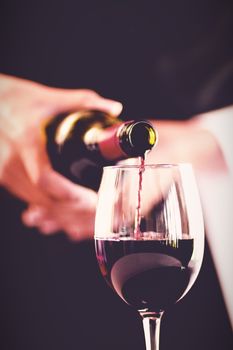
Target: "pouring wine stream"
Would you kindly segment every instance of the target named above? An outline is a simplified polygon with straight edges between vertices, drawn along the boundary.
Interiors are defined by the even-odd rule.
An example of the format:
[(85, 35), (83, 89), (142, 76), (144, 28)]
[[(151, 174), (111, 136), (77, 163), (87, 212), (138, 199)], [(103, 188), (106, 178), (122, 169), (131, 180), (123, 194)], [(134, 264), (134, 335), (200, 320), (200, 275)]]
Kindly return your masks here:
[[(138, 310), (141, 316), (143, 321), (143, 326), (146, 346), (146, 350), (159, 350), (160, 334), (160, 324), (163, 313), (162, 311), (159, 313), (154, 312), (150, 312), (146, 309), (142, 310)], [(139, 157), (139, 178), (137, 196), (137, 202), (135, 216), (135, 225), (134, 234), (137, 240), (142, 238), (142, 234), (140, 226), (141, 220), (141, 198), (142, 192), (143, 172), (145, 171), (145, 167), (146, 151), (143, 156)]]

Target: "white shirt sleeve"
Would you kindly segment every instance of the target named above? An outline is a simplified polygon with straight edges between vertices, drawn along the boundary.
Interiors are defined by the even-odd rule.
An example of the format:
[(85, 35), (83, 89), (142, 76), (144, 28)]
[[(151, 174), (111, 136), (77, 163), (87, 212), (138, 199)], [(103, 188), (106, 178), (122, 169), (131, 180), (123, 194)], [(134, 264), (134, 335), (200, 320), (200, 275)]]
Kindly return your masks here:
[(233, 245), (233, 155), (233, 106), (209, 113), (198, 117), (201, 126), (209, 130), (215, 137), (222, 151), (223, 156), (227, 165), (228, 172), (210, 173), (198, 173), (198, 180), (202, 202), (207, 233), (207, 239), (210, 247), (223, 295), (230, 320), (233, 329), (233, 255), (232, 251)]
[(209, 130), (215, 137), (218, 142), (219, 146), (221, 149), (226, 163), (231, 174), (233, 174), (233, 105), (228, 107), (227, 107), (214, 111), (200, 115), (199, 120), (199, 124), (204, 128)]

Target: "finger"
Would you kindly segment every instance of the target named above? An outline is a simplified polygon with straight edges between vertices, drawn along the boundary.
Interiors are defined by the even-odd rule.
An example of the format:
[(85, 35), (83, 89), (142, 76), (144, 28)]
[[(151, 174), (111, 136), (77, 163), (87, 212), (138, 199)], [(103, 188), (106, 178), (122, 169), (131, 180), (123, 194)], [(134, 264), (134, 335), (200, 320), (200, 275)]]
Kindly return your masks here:
[(44, 144), (40, 140), (36, 139), (26, 140), (25, 145), (21, 145), (20, 154), (22, 160), (25, 168), (27, 172), (28, 176), (37, 188), (44, 193), (53, 198), (64, 200), (74, 200), (83, 199), (89, 196), (91, 201), (95, 196), (95, 192), (91, 190), (75, 184), (57, 172), (52, 168), (47, 154), (45, 148)]
[(91, 232), (92, 231), (88, 231), (84, 229), (70, 228), (69, 228), (65, 231), (67, 235), (67, 236), (71, 241), (76, 242), (91, 239), (95, 236), (89, 232)]
[(19, 149), (19, 155), (24, 165), (26, 171), (29, 177), (34, 184), (37, 185), (42, 171), (50, 171), (52, 168), (46, 151), (45, 140), (43, 140), (39, 132), (33, 128), (31, 131), (27, 133), (27, 138), (21, 141), (22, 144), (16, 145)]
[(79, 192), (76, 186), (70, 181), (52, 169), (48, 156), (46, 152), (44, 144), (37, 138), (32, 139), (27, 139), (25, 143), (21, 145), (20, 152), (20, 156), (24, 165), (27, 174), (33, 184), (41, 191), (45, 193), (52, 198), (63, 199), (63, 200), (70, 199), (77, 199)]
[(23, 212), (21, 216), (23, 223), (27, 226), (38, 226), (41, 221), (42, 220), (46, 218), (47, 220), (47, 211), (42, 207), (32, 205), (28, 207), (28, 209)]
[[(77, 205), (69, 203), (62, 203), (58, 211), (57, 207), (53, 213), (56, 218), (58, 212), (62, 213), (59, 218), (60, 225), (69, 237), (74, 240), (81, 240), (86, 239), (93, 238), (94, 234), (94, 228), (95, 208), (91, 208)], [(56, 213), (57, 210), (57, 214)]]
[(73, 183), (62, 175), (51, 169), (50, 171), (42, 172), (40, 177), (39, 184), (40, 188), (47, 193), (52, 197), (56, 199), (63, 200), (63, 201), (74, 200), (78, 202), (87, 203), (92, 206), (96, 204), (96, 192), (79, 185)]
[(94, 233), (94, 216), (95, 210), (89, 210), (89, 208), (84, 208), (79, 206), (75, 203), (69, 202), (58, 202), (57, 204), (50, 207), (43, 207), (31, 205), (28, 209), (23, 212), (22, 217), (24, 224), (30, 227), (37, 227), (42, 233), (46, 233), (50, 234), (54, 233), (58, 231), (62, 231), (66, 233), (69, 238), (73, 240), (80, 240), (92, 238)]
[(28, 210), (22, 213), (22, 220), (25, 226), (37, 228), (42, 234), (49, 235), (55, 234), (59, 232), (64, 232), (70, 240), (74, 241), (78, 241), (86, 239), (93, 238), (93, 225), (90, 226), (87, 220), (84, 225), (80, 224), (76, 217), (75, 223), (66, 217), (65, 220), (59, 220), (59, 223), (56, 218), (54, 220), (53, 215), (50, 218), (48, 213), (38, 213), (34, 210)]
[(39, 204), (43, 205), (47, 205), (50, 201), (47, 195), (45, 194), (32, 183), (22, 163), (20, 158), (16, 156), (12, 159), (5, 165), (4, 170), (2, 174), (1, 181), (4, 186), (12, 193), (16, 196), (25, 201)]
[(21, 217), (24, 224), (29, 227), (37, 227), (42, 233), (46, 234), (50, 234), (55, 233), (61, 230), (61, 227), (59, 222), (49, 214), (49, 212), (43, 207), (36, 206), (32, 205), (26, 210), (22, 213)]
[(19, 147), (9, 140), (2, 134), (0, 134), (1, 141), (0, 144), (2, 150), (3, 150), (0, 154), (0, 183), (8, 189), (12, 193), (21, 199), (27, 201), (43, 203), (47, 202), (46, 196), (38, 189), (34, 185), (31, 181), (25, 168), (21, 158), (18, 154)]
[(92, 109), (96, 109), (110, 114), (114, 116), (118, 116), (122, 110), (122, 105), (120, 102), (113, 100), (104, 98), (99, 95), (95, 92), (91, 90), (83, 89), (70, 90), (64, 89), (53, 89), (52, 96), (52, 100), (54, 100), (54, 107), (56, 113), (65, 111), (69, 110)]
[(49, 220), (45, 220), (41, 221), (40, 225), (38, 225), (38, 228), (40, 232), (46, 235), (50, 235), (60, 232), (58, 231), (62, 231), (62, 229), (58, 224), (57, 222), (51, 219), (52, 220), (47, 219)]

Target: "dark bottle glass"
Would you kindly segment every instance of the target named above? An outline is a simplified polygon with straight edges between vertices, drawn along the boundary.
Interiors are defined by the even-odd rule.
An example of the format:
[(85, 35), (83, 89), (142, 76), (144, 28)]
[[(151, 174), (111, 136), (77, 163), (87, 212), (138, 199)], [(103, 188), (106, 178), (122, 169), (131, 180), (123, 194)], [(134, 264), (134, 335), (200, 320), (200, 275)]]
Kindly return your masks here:
[(102, 173), (103, 166), (115, 164), (117, 161), (128, 158), (144, 156), (145, 152), (149, 150), (155, 145), (157, 137), (156, 132), (152, 126), (148, 121), (131, 121), (123, 122), (119, 119), (105, 113), (98, 111), (81, 111), (73, 113), (57, 115), (46, 127), (47, 151), (54, 169), (62, 174), (74, 182), (87, 187), (97, 190), (99, 186)]

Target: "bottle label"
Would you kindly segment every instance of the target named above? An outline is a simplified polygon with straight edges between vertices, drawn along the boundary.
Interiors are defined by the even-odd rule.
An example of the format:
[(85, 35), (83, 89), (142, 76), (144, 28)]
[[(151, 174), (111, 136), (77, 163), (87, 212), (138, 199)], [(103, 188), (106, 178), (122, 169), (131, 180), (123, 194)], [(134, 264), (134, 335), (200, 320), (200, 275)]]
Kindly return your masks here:
[(115, 160), (125, 158), (127, 157), (126, 153), (123, 151), (120, 145), (119, 135), (121, 127), (123, 127), (123, 125), (119, 127), (119, 125), (105, 129), (103, 132), (103, 139), (98, 141), (98, 143), (99, 149), (103, 157), (108, 160)]

